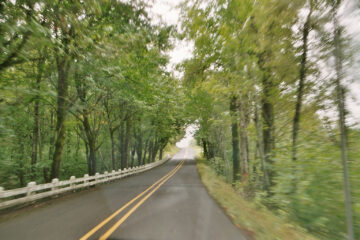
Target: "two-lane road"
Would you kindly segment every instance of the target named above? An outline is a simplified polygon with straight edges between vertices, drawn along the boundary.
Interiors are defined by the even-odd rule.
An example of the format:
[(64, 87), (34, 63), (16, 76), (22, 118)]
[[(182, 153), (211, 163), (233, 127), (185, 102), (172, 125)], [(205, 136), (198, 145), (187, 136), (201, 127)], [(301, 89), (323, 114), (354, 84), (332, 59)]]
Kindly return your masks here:
[(191, 240), (202, 239), (211, 240), (232, 239), (241, 240), (245, 239), (241, 232), (237, 229), (214, 201), (207, 193), (199, 178), (196, 168), (193, 149), (187, 148), (182, 150), (169, 161), (163, 165), (141, 174), (103, 185), (92, 191), (85, 191), (51, 201), (39, 207), (23, 210), (17, 216), (7, 215), (12, 217), (0, 222), (0, 238), (5, 240), (18, 239), (50, 240), (55, 239), (95, 239), (164, 240)]

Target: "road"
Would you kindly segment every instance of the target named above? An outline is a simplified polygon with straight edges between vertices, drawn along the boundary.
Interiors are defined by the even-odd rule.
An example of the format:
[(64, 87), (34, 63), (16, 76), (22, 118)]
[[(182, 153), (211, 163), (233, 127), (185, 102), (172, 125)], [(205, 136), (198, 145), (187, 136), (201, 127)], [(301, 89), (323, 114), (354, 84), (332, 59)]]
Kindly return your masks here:
[(195, 240), (199, 239), (210, 240), (232, 239), (241, 240), (246, 239), (243, 235), (231, 222), (214, 200), (210, 197), (202, 184), (196, 169), (193, 150), (189, 148), (181, 150), (168, 162), (158, 167), (138, 175), (119, 180), (115, 182), (97, 187), (96, 189), (79, 192), (50, 201), (37, 207), (29, 207), (16, 214), (10, 214), (3, 216), (0, 225), (0, 239), (8, 240), (17, 239), (51, 240), (66, 239), (84, 239), (153, 240)]

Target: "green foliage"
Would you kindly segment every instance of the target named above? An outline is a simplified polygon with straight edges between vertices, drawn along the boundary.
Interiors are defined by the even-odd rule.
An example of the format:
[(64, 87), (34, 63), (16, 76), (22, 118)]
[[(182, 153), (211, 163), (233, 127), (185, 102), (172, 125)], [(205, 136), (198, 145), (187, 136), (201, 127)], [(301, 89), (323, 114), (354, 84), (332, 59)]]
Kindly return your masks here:
[[(244, 196), (267, 207), (290, 221), (295, 222), (323, 239), (346, 239), (346, 229), (343, 182), (343, 173), (338, 128), (335, 121), (329, 121), (319, 112), (334, 109), (336, 102), (334, 96), (334, 81), (327, 75), (334, 70), (332, 59), (334, 48), (332, 19), (327, 14), (332, 8), (328, 1), (276, 1), (271, 0), (261, 1), (220, 0), (200, 1), (187, 1), (182, 6), (182, 24), (185, 38), (195, 43), (194, 56), (183, 63), (182, 67), (184, 71), (183, 83), (186, 89), (186, 109), (188, 122), (197, 122), (199, 129), (195, 137), (211, 167), (230, 182), (241, 172), (240, 181), (232, 183)], [(358, 148), (360, 142), (359, 129), (348, 128), (349, 163), (356, 236), (360, 235), (359, 212), (359, 162), (360, 154)], [(292, 160), (292, 124), (294, 117), (301, 63), (306, 68), (306, 77), (300, 119), (300, 128), (297, 141), (297, 161)], [(309, 11), (311, 3), (313, 8), (309, 21), (310, 44), (306, 45), (309, 57), (305, 63), (300, 60), (304, 50), (303, 33), (306, 15)], [(234, 144), (239, 150), (239, 172), (235, 172)], [(235, 108), (231, 108), (231, 99), (236, 99)], [(323, 65), (324, 61), (328, 66), (325, 71)]]
[[(0, 178), (1, 186), (9, 189), (26, 185), (29, 181), (44, 182), (50, 181), (50, 171), (54, 157), (59, 98), (65, 98), (65, 140), (61, 155), (60, 178), (67, 179), (73, 175), (79, 177), (94, 170), (99, 172), (138, 165), (158, 159), (166, 146), (183, 133), (182, 92), (177, 80), (165, 69), (168, 62), (167, 50), (171, 48), (170, 39), (174, 31), (172, 27), (152, 24), (145, 9), (147, 5), (141, 1), (126, 3), (114, 0), (107, 1), (99, 0), (80, 1), (8, 1), (1, 3), (0, 40), (1, 53), (0, 58)], [(65, 73), (67, 77), (65, 92), (61, 92), (59, 75)]]

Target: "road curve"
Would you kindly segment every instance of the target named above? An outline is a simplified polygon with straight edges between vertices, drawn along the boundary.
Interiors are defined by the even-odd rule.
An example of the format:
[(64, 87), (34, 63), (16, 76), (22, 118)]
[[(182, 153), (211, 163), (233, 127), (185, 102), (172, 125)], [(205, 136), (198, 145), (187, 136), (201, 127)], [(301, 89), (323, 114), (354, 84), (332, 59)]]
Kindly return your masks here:
[(199, 178), (194, 159), (194, 153), (192, 149), (188, 148), (182, 150), (169, 161), (163, 165), (141, 174), (100, 186), (91, 191), (85, 191), (77, 193), (51, 201), (45, 204), (2, 216), (0, 224), (0, 239), (10, 240), (15, 239), (57, 240), (62, 239), (67, 240), (72, 239), (145, 240), (219, 240), (223, 239), (230, 240), (246, 240), (244, 236), (232, 223), (206, 191)]

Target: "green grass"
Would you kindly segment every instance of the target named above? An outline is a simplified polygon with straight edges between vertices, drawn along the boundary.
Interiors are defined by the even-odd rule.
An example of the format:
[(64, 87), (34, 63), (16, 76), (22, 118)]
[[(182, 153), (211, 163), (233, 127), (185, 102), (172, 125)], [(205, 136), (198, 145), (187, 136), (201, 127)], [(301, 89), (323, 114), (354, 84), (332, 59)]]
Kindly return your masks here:
[(206, 164), (205, 160), (201, 158), (197, 158), (197, 168), (203, 182), (209, 193), (218, 203), (224, 210), (231, 219), (234, 224), (250, 239), (271, 240), (313, 240), (318, 239), (309, 234), (302, 228), (295, 224), (289, 223), (268, 210), (264, 208), (260, 208), (255, 204), (244, 199), (230, 184), (226, 183), (224, 178), (216, 174), (212, 168)]

